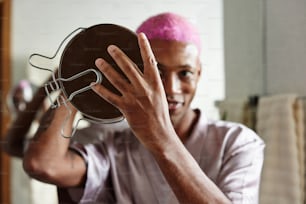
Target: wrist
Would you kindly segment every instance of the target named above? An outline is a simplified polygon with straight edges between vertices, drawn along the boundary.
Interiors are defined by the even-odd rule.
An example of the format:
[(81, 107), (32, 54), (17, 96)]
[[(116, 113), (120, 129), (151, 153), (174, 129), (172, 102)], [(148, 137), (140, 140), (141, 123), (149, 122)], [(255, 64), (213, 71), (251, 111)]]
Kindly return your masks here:
[(165, 158), (174, 150), (178, 148), (180, 148), (181, 142), (175, 131), (172, 127), (165, 130), (167, 131), (160, 131), (157, 133), (158, 135), (152, 138), (156, 138), (154, 142), (153, 140), (150, 144), (151, 144), (148, 148), (152, 154), (156, 157), (161, 158)]

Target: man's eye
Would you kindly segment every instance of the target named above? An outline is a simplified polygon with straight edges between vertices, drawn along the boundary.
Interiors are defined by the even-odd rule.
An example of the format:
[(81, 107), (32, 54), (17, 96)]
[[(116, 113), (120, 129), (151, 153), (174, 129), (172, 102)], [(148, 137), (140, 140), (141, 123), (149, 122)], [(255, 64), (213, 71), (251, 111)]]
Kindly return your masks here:
[(186, 78), (192, 78), (194, 74), (193, 72), (186, 70), (180, 72), (180, 76)]

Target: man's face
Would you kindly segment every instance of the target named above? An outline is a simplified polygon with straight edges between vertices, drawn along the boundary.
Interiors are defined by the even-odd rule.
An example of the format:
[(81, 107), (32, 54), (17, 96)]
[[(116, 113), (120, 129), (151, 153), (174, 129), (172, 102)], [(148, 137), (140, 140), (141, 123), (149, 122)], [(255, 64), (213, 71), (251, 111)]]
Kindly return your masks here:
[(201, 71), (200, 63), (197, 49), (195, 45), (175, 41), (157, 40), (151, 40), (150, 43), (155, 56), (158, 63), (158, 67), (161, 75), (161, 77), (167, 98), (169, 111), (173, 125), (175, 126), (179, 124), (186, 119), (189, 118), (188, 115), (191, 111), (190, 106), (192, 100), (195, 94)]

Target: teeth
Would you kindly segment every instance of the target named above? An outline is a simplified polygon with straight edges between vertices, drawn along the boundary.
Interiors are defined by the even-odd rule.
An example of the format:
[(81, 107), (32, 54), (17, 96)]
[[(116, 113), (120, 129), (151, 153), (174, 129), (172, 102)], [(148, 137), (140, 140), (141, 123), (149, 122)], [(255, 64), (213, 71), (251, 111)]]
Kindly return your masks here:
[(169, 108), (173, 108), (177, 107), (178, 103), (175, 103), (171, 102), (169, 103), (168, 104)]

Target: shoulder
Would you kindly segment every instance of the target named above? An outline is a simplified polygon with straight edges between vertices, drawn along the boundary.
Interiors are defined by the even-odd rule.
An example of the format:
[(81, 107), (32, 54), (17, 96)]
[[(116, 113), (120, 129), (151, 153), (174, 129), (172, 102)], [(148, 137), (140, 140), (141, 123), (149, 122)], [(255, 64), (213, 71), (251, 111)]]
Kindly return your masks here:
[(199, 122), (201, 128), (206, 127), (206, 140), (216, 141), (214, 142), (220, 145), (217, 145), (225, 151), (228, 150), (232, 151), (245, 148), (252, 148), (263, 149), (265, 145), (264, 142), (257, 133), (253, 130), (242, 124), (234, 122), (219, 120), (207, 119), (201, 111)]
[(256, 152), (261, 154), (265, 146), (264, 142), (257, 133), (253, 130), (240, 123), (224, 121), (220, 120), (209, 121), (208, 125), (211, 136), (217, 137), (223, 144), (223, 148), (224, 152), (229, 154), (234, 155), (241, 152), (245, 153), (247, 152), (251, 152), (255, 153)]
[[(89, 124), (86, 127), (78, 129), (73, 137), (73, 141), (76, 142), (83, 144), (90, 144), (99, 143), (117, 138), (117, 136), (128, 135), (130, 135), (130, 130), (127, 123), (128, 122), (122, 121), (121, 122), (110, 124), (95, 123)], [(118, 137), (121, 138), (123, 137)]]
[(129, 127), (120, 127), (115, 128), (108, 125), (102, 124), (92, 124), (87, 127), (77, 130), (71, 141), (70, 148), (75, 151), (81, 154), (85, 159), (87, 161), (89, 157), (92, 158), (99, 158), (99, 160), (106, 157), (106, 155), (113, 155), (123, 151), (131, 151), (134, 146), (138, 145), (137, 141)]

